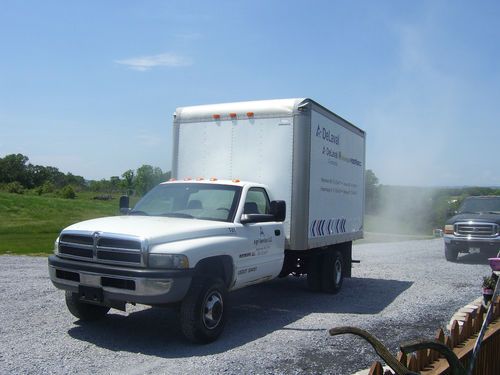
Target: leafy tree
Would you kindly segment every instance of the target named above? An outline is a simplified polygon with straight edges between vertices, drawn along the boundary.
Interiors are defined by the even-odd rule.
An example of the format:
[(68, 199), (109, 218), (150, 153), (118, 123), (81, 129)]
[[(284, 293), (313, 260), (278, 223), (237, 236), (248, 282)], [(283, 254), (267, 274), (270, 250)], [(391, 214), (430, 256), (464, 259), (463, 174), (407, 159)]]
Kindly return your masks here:
[(28, 172), (27, 164), (29, 160), (27, 156), (20, 154), (11, 154), (0, 159), (0, 183), (5, 183), (18, 182), (23, 186), (29, 188), (33, 185)]
[(121, 181), (122, 187), (126, 190), (127, 194), (128, 195), (132, 195), (134, 188), (134, 181), (135, 175), (133, 170), (129, 169), (130, 170), (125, 171), (122, 175), (123, 180)]
[(154, 168), (150, 165), (144, 165), (137, 169), (135, 181), (135, 186), (137, 191), (140, 195), (144, 195), (148, 191), (155, 185), (155, 172)]
[(367, 169), (365, 173), (365, 208), (367, 213), (373, 213), (377, 210), (379, 203), (379, 180), (375, 174), (371, 169)]

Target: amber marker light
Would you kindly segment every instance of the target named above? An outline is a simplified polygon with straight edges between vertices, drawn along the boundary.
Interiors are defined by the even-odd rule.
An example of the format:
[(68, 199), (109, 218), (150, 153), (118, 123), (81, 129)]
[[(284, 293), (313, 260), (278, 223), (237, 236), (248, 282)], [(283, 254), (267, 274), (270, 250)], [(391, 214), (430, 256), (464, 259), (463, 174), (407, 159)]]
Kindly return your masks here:
[(177, 180), (174, 178), (170, 178), (169, 181), (172, 182)]
[(185, 181), (190, 181), (193, 179), (190, 177), (188, 177), (183, 180)]
[(202, 181), (205, 179), (202, 177), (197, 177), (196, 180), (198, 181)]
[(214, 177), (212, 177), (211, 176), (210, 181), (217, 181), (218, 179)]
[(232, 181), (233, 183), (237, 183), (242, 182), (238, 179), (233, 179)]
[(220, 120), (221, 116), (218, 114), (214, 114), (212, 115), (213, 119), (218, 120)]
[(236, 113), (229, 113), (230, 118), (232, 119), (236, 119), (237, 115)]
[(254, 112), (247, 112), (248, 113), (246, 114), (248, 118), (249, 116), (249, 118), (254, 117)]

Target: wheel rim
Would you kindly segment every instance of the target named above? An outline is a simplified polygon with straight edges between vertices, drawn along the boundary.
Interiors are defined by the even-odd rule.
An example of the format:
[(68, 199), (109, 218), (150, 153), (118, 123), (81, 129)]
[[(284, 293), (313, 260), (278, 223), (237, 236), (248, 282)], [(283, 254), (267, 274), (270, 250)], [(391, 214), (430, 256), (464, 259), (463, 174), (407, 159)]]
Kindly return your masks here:
[(216, 328), (219, 324), (222, 318), (223, 312), (223, 302), (221, 294), (217, 291), (212, 291), (205, 299), (203, 310), (203, 323), (207, 329), (212, 329)]
[(342, 276), (342, 265), (340, 260), (338, 258), (335, 262), (334, 266), (335, 270), (335, 283), (336, 285), (340, 284)]

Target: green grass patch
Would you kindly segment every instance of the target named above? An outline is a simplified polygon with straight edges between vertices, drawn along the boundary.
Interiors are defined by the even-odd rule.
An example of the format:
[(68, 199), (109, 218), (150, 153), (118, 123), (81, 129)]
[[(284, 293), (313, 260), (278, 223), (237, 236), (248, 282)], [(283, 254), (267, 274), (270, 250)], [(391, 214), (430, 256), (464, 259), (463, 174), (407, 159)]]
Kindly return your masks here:
[(52, 252), (54, 242), (61, 230), (74, 223), (85, 220), (100, 217), (118, 215), (118, 197), (107, 201), (93, 200), (94, 193), (77, 193), (77, 199), (65, 199), (52, 196), (41, 196), (25, 194), (22, 195), (0, 192), (0, 254), (48, 254)]

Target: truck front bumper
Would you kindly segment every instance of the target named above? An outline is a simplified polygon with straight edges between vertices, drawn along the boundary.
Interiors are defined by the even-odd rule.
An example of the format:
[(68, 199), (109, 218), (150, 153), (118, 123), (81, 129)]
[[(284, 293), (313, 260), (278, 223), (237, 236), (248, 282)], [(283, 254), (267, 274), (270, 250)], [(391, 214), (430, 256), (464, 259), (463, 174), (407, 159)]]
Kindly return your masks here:
[(452, 235), (444, 235), (444, 241), (447, 246), (452, 249), (462, 253), (467, 253), (471, 251), (471, 249), (480, 249), (481, 252), (490, 252), (492, 253), (500, 251), (500, 237), (483, 238), (475, 237), (460, 237)]
[(70, 260), (61, 258), (55, 255), (48, 257), (49, 274), (52, 282), (57, 288), (78, 293), (81, 286), (92, 287), (102, 290), (102, 304), (111, 306), (117, 303), (137, 303), (149, 305), (172, 303), (180, 301), (184, 298), (189, 288), (194, 270), (190, 269), (182, 270), (170, 270), (142, 269), (122, 267)]

